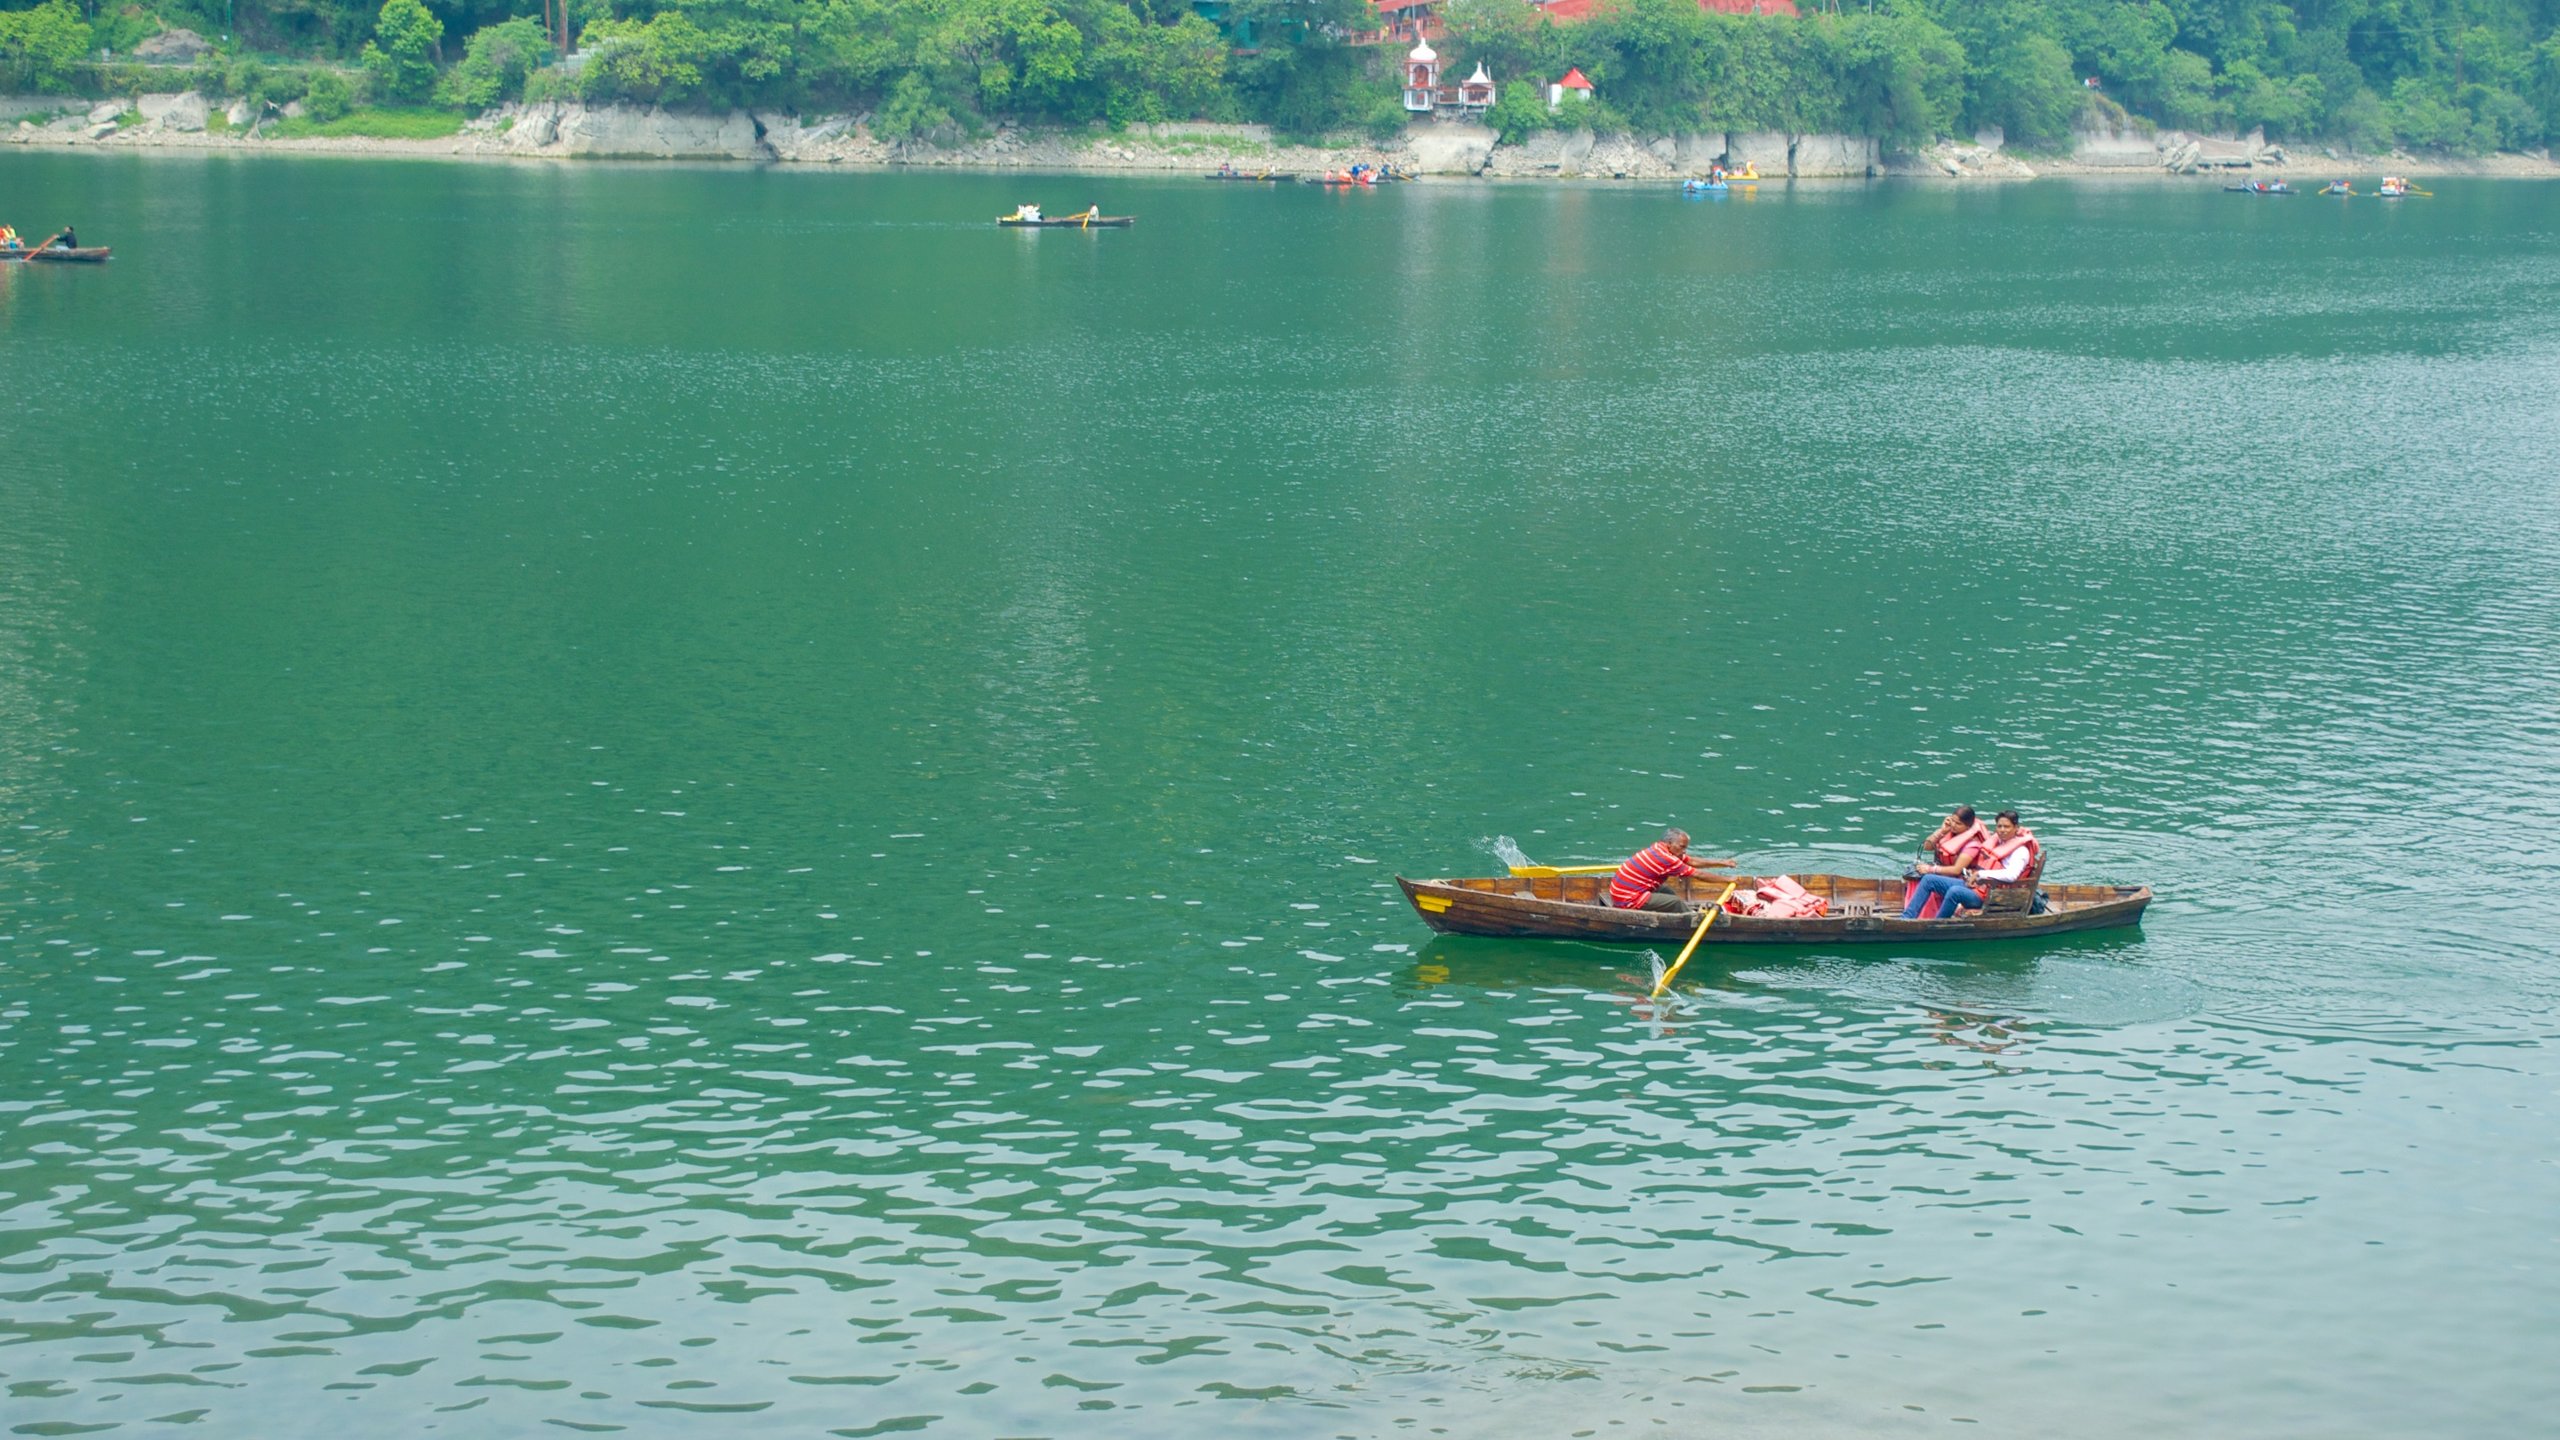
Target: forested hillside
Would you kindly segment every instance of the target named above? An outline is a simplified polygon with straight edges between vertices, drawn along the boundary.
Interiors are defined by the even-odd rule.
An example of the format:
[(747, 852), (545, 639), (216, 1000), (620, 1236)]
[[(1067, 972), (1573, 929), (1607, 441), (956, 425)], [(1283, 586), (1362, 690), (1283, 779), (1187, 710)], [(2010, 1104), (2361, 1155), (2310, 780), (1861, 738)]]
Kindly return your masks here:
[[(223, 40), (196, 83), (297, 99), (316, 78), (297, 58), (356, 66), (355, 96), (335, 72), (317, 72), (323, 104), (480, 106), (520, 97), (872, 111), (874, 131), (890, 136), (972, 133), (997, 120), (1074, 124), (1189, 119), (1264, 120), (1296, 134), (1402, 123), (1389, 50), (1347, 43), (1375, 23), (1366, 0), (677, 0), (563, 0), (581, 60), (559, 66), (535, 0), (189, 0), (118, 6), (110, 0), (0, 0), (0, 90), (69, 92), (135, 88), (143, 78), (116, 59), (167, 25)], [(1652, 133), (1730, 126), (1849, 131), (1908, 141), (1998, 124), (2016, 145), (2059, 145), (2090, 106), (2113, 104), (2163, 125), (2202, 130), (2265, 128), (2270, 138), (2469, 153), (2543, 146), (2560, 137), (2560, 0), (1878, 0), (1806, 6), (1803, 18), (1705, 14), (1690, 0), (1606, 0), (1589, 22), (1558, 26), (1520, 0), (1446, 0), (1446, 56), (1461, 72), (1481, 58), (1505, 82), (1579, 66), (1598, 84), (1597, 123)], [(1510, 135), (1550, 123), (1527, 85), (1510, 86), (1494, 119)]]

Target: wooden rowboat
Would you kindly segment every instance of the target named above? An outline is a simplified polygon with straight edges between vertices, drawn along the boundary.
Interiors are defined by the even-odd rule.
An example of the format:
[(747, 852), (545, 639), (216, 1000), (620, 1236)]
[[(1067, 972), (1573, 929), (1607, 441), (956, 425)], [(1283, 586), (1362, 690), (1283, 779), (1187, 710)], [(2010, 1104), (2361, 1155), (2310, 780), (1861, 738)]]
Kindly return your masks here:
[(49, 247), (41, 250), (18, 250), (0, 249), (0, 261), (32, 261), (44, 263), (101, 263), (109, 259), (112, 247), (87, 247), (79, 248)]
[(1274, 183), (1285, 183), (1296, 178), (1295, 173), (1286, 171), (1207, 173), (1204, 178), (1214, 181), (1228, 181)]
[(995, 223), (1008, 228), (1060, 228), (1073, 229), (1096, 228), (1126, 228), (1134, 223), (1135, 216), (1108, 216), (1092, 217), (1078, 215), (1066, 217), (1044, 217), (1036, 221), (1002, 216)]
[[(1707, 943), (1900, 943), (2019, 938), (2135, 925), (2153, 895), (2147, 887), (2043, 884), (2044, 913), (1975, 915), (1953, 920), (1902, 920), (1903, 880), (1808, 874), (1794, 877), (1807, 891), (1830, 902), (1830, 914), (1815, 919), (1724, 915), (1707, 931)], [(1606, 876), (1509, 877), (1412, 880), (1399, 876), (1397, 882), (1421, 919), (1435, 931), (1451, 934), (1682, 945), (1696, 929), (1698, 917), (1666, 912), (1623, 910), (1606, 904)], [(1683, 879), (1670, 887), (1701, 907), (1712, 904), (1724, 886), (1721, 880)]]

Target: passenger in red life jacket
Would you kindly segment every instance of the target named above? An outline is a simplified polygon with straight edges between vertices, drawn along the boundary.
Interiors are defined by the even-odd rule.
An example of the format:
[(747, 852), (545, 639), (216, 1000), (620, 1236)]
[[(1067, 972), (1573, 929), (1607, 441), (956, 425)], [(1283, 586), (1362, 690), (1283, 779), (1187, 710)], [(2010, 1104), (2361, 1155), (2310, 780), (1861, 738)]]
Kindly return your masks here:
[(1933, 897), (1940, 902), (1935, 918), (1955, 918), (1962, 910), (1980, 908), (1986, 898), (1979, 887), (2015, 883), (2032, 871), (2040, 849), (2034, 836), (2021, 827), (2015, 810), (2002, 810), (1997, 816), (1994, 836), (1976, 852), (1975, 866), (1956, 875), (1933, 873), (1923, 877), (1908, 898), (1901, 919), (1919, 919)]
[(1973, 807), (1966, 804), (1948, 816), (1924, 844), (1920, 861), (1905, 873), (1906, 880), (1915, 880), (1928, 875), (1959, 876), (1991, 838), (1990, 832), (1981, 824)]
[(1661, 841), (1642, 850), (1623, 863), (1613, 875), (1608, 888), (1609, 903), (1613, 908), (1693, 913), (1697, 907), (1661, 886), (1668, 880), (1696, 875), (1703, 868), (1731, 869), (1739, 862), (1732, 859), (1691, 861), (1686, 855), (1692, 837), (1679, 828), (1666, 829)]

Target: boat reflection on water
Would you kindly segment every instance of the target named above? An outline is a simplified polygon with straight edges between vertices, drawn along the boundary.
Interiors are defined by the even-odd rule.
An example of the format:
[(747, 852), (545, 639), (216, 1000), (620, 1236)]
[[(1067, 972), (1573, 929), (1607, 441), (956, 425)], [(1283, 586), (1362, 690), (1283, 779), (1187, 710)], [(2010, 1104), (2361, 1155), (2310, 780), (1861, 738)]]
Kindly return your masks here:
[[(1436, 935), (1416, 952), (1409, 979), (1417, 987), (1453, 986), (1489, 991), (1555, 988), (1577, 989), (1651, 987), (1654, 973), (1646, 964), (1652, 948), (1550, 941), (1526, 941)], [(1683, 974), (1684, 985), (1699, 968), (1699, 956)], [(1666, 965), (1669, 955), (1658, 957)]]
[[(2002, 1074), (2021, 1073), (2021, 1067), (2002, 1064), (1999, 1057), (2010, 1055), (2037, 1037), (2029, 1021), (2021, 1018), (1993, 1016), (1923, 1007), (1932, 1035), (1943, 1045), (1974, 1051), (1984, 1056), (1983, 1065)], [(1951, 1057), (1947, 1060), (1922, 1063), (1930, 1068), (1943, 1068), (1962, 1062)]]
[(2013, 1055), (2036, 1035), (2173, 1016), (2191, 1008), (2181, 986), (2165, 986), (2145, 967), (2128, 965), (2145, 941), (2137, 929), (2056, 936), (2030, 947), (2009, 943), (1942, 945), (1903, 954), (1878, 946), (1702, 949), (1681, 973), (1672, 993), (1656, 1001), (1651, 992), (1673, 949), (1439, 935), (1416, 952), (1401, 987), (1412, 993), (1470, 991), (1490, 1000), (1539, 991), (1584, 991), (1595, 1002), (1623, 1006), (1639, 1021), (1673, 1030), (1701, 1023), (1742, 1030), (1799, 1025), (1807, 1005), (1834, 1017), (1825, 1024), (1895, 1016), (1946, 1045), (1992, 1056)]

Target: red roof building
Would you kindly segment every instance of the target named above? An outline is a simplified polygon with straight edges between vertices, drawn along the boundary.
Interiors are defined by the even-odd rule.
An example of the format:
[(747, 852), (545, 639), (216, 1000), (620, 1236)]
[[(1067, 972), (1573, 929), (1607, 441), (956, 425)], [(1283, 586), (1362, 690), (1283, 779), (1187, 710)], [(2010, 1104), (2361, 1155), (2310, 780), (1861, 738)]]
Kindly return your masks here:
[(1565, 75), (1557, 83), (1560, 89), (1580, 91), (1587, 95), (1593, 92), (1594, 86), (1578, 67), (1569, 67)]
[[(1747, 16), (1762, 15), (1799, 16), (1796, 0), (1697, 0), (1700, 9), (1707, 12)], [(1606, 0), (1547, 0), (1536, 7), (1557, 23), (1575, 23), (1589, 18), (1596, 5)]]

